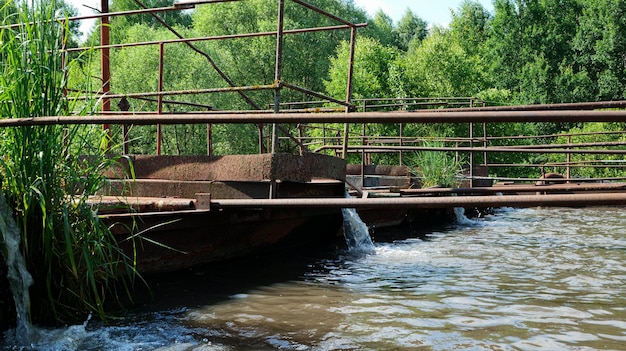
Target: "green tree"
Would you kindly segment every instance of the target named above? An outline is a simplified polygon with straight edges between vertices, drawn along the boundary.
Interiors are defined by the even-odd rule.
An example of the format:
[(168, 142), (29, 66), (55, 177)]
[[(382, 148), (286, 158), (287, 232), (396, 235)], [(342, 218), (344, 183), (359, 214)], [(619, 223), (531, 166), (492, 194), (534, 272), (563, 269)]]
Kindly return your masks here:
[[(353, 80), (353, 97), (357, 99), (381, 97), (394, 97), (390, 85), (390, 67), (399, 54), (396, 49), (386, 46), (375, 40), (361, 36), (356, 43), (355, 50)], [(349, 43), (343, 41), (337, 49), (337, 55), (331, 58), (331, 63), (329, 71), (329, 79), (325, 83), (328, 94), (338, 99), (345, 99), (345, 94), (347, 82), (348, 60), (350, 50)]]
[[(171, 7), (175, 2), (175, 0), (140, 0), (139, 3), (134, 0), (113, 0), (110, 10), (114, 12), (121, 11), (128, 11), (141, 9), (145, 8), (139, 4), (144, 4), (146, 8), (152, 8)], [(116, 27), (123, 27), (134, 24), (144, 24), (154, 28), (160, 28), (161, 24), (155, 17), (150, 14), (140, 14), (131, 16), (115, 17), (112, 21)], [(192, 23), (190, 14), (186, 11), (181, 10), (179, 11), (167, 11), (156, 14), (169, 25), (174, 26), (190, 27)]]
[(456, 38), (465, 51), (471, 54), (482, 54), (482, 50), (489, 37), (489, 28), (492, 18), (490, 13), (478, 2), (469, 0), (465, 0), (459, 6), (457, 11), (452, 11), (452, 20), (450, 24), (450, 34)]
[(396, 34), (396, 46), (402, 50), (406, 51), (409, 47), (409, 45), (413, 40), (420, 41), (424, 40), (428, 34), (428, 23), (424, 20), (416, 15), (409, 9), (408, 9), (398, 23), (394, 31)]
[(381, 10), (378, 10), (373, 19), (369, 23), (368, 27), (368, 32), (369, 36), (373, 38), (378, 40), (382, 45), (389, 46), (395, 45), (397, 42), (397, 34), (395, 30), (392, 18), (385, 13)]
[[(517, 103), (554, 102), (559, 99), (555, 93), (559, 75), (573, 60), (571, 41), (576, 32), (577, 20), (581, 10), (580, 4), (574, 0), (532, 0), (526, 1), (496, 0), (494, 4), (495, 12), (488, 42), (488, 59), (491, 64), (491, 72), (499, 88), (511, 90)], [(541, 91), (529, 91), (528, 86), (533, 74), (540, 73)], [(536, 81), (533, 86), (538, 87)]]
[(624, 52), (626, 52), (626, 1), (620, 0), (595, 0), (593, 1), (585, 1), (577, 32), (573, 41), (573, 45), (575, 52), (575, 63), (572, 67), (572, 74), (579, 74), (584, 75), (594, 83), (595, 87), (590, 98), (596, 100), (622, 99), (626, 97), (626, 66), (624, 62)]
[(404, 79), (406, 92), (410, 96), (422, 97), (433, 96), (471, 96), (485, 89), (485, 73), (478, 57), (469, 55), (456, 40), (446, 32), (432, 34), (418, 45), (412, 48), (400, 60), (399, 66), (402, 71), (400, 75)]

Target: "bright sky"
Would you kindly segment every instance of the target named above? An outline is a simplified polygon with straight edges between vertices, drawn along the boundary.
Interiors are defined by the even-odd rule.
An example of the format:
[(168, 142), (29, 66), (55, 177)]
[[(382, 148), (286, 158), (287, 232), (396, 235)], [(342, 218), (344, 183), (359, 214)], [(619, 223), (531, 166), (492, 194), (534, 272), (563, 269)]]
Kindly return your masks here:
[[(380, 8), (396, 22), (405, 14), (408, 7), (416, 15), (425, 20), (432, 25), (436, 25), (447, 26), (451, 19), (451, 9), (456, 10), (463, 0), (360, 0), (353, 0), (356, 5), (366, 10), (372, 17)], [(101, 0), (69, 0), (69, 2), (76, 7), (81, 15), (91, 14), (94, 12), (83, 5), (99, 8)], [(493, 0), (478, 0), (488, 11), (493, 12)], [(93, 22), (89, 22), (80, 28), (86, 34)]]
[[(399, 21), (409, 8), (414, 14), (423, 19), (432, 25), (436, 25), (447, 26), (451, 19), (451, 10), (458, 10), (459, 5), (464, 1), (460, 0), (364, 0), (353, 0), (356, 5), (364, 9), (373, 17), (380, 8), (396, 22)], [(493, 12), (493, 0), (478, 0), (488, 12)]]

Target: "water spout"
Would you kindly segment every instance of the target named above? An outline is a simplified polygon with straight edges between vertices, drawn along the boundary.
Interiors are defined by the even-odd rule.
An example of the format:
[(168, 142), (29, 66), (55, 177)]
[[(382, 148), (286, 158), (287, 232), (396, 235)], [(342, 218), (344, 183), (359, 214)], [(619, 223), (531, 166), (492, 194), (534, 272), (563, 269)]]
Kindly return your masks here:
[(454, 212), (456, 219), (456, 223), (460, 225), (474, 224), (474, 222), (468, 218), (465, 214), (465, 209), (461, 207), (456, 207), (454, 208)]
[(15, 331), (15, 340), (20, 345), (28, 345), (30, 338), (31, 328), (29, 320), (29, 309), (30, 303), (29, 288), (33, 283), (32, 277), (26, 268), (25, 261), (21, 254), (20, 247), (21, 236), (20, 231), (15, 222), (12, 212), (5, 199), (3, 194), (0, 193), (0, 231), (4, 244), (2, 248), (2, 253), (6, 261), (8, 272), (7, 276), (10, 284), (10, 288), (15, 302), (17, 323)]
[[(354, 208), (342, 208), (344, 235), (349, 251), (368, 254), (371, 254), (375, 252), (375, 248), (372, 240), (369, 234), (369, 231), (366, 224), (362, 220)], [(349, 195), (346, 191), (346, 197), (349, 198)]]

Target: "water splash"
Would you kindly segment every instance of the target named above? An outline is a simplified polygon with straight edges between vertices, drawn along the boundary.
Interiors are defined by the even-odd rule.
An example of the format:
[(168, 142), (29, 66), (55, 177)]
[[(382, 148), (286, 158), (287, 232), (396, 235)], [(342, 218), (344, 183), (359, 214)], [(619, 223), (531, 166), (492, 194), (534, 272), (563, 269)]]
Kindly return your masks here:
[(15, 341), (20, 345), (28, 345), (30, 340), (31, 328), (29, 320), (29, 311), (30, 303), (29, 288), (33, 283), (32, 277), (26, 268), (25, 261), (21, 254), (20, 247), (21, 236), (20, 231), (13, 218), (12, 211), (6, 202), (4, 195), (0, 193), (0, 233), (4, 242), (3, 252), (8, 270), (7, 276), (15, 303), (17, 323), (15, 331)]
[(468, 218), (465, 214), (465, 209), (461, 207), (456, 207), (454, 208), (454, 212), (456, 219), (456, 223), (460, 225), (464, 225), (475, 224), (475, 222)]
[[(349, 251), (368, 254), (371, 254), (375, 252), (375, 248), (372, 240), (369, 234), (369, 231), (366, 224), (362, 220), (354, 208), (342, 208), (344, 235)], [(349, 198), (349, 195), (346, 191), (346, 197)]]

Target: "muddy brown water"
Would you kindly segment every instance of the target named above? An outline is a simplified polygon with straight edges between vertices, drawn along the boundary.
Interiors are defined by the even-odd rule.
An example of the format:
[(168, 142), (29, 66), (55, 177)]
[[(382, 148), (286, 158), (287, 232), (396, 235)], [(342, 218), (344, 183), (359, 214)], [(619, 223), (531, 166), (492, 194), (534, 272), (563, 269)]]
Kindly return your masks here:
[[(38, 329), (39, 339), (26, 349), (49, 350), (445, 350), (626, 350), (626, 208), (536, 208), (532, 209), (503, 209), (480, 220), (466, 221), (430, 232), (423, 237), (376, 243), (375, 254), (357, 256), (333, 247), (321, 252), (294, 253), (288, 256), (256, 258), (240, 263), (228, 263), (175, 275), (155, 286), (156, 298), (167, 303), (147, 304), (112, 325), (105, 325), (92, 321), (62, 329)], [(2, 349), (14, 349), (8, 339)]]

